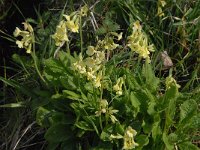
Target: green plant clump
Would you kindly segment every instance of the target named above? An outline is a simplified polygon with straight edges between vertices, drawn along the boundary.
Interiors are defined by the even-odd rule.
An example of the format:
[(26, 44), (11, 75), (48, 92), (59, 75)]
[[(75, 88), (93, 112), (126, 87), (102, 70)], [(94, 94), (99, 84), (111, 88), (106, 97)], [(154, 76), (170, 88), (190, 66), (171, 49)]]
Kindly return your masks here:
[[(33, 77), (40, 81), (30, 89), (26, 88), (22, 89), (18, 86), (18, 90), (25, 91), (22, 93), (31, 98), (28, 104), (35, 113), (37, 124), (46, 129), (44, 137), (48, 143), (48, 149), (75, 150), (75, 149), (92, 150), (130, 149), (143, 150), (198, 150), (199, 148), (191, 143), (191, 132), (199, 128), (200, 124), (200, 116), (198, 112), (198, 96), (179, 91), (180, 86), (170, 72), (168, 77), (161, 79), (155, 76), (151, 59), (151, 55), (156, 49), (154, 44), (150, 41), (139, 20), (135, 19), (131, 19), (126, 35), (110, 21), (104, 21), (103, 26), (98, 30), (94, 41), (84, 43), (84, 29), (88, 21), (88, 15), (91, 9), (86, 5), (68, 15), (62, 13), (59, 21), (50, 37), (49, 43), (54, 50), (49, 57), (40, 54), (37, 48), (43, 47), (40, 33), (37, 33), (31, 25), (30, 19), (23, 23), (25, 29), (16, 28), (14, 35), (16, 38), (21, 37), (16, 42), (19, 48), (25, 48), (28, 55), (32, 56), (31, 64), (34, 69), (29, 75), (29, 78)], [(163, 17), (162, 8), (166, 5), (161, 0), (158, 6), (158, 16)], [(108, 24), (117, 28), (114, 31), (110, 30), (106, 31), (104, 27)], [(17, 87), (12, 81), (1, 78), (6, 83)], [(19, 60), (21, 56), (15, 55), (15, 59)], [(38, 61), (38, 56), (42, 56), (42, 60)], [(74, 42), (77, 46), (73, 46)]]

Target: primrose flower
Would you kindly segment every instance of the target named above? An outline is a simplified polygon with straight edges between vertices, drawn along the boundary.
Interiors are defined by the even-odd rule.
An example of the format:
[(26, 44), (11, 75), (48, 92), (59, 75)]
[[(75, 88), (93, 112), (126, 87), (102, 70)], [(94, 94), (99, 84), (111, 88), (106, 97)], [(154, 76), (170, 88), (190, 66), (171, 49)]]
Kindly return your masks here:
[(164, 16), (164, 12), (163, 12), (162, 8), (167, 4), (165, 0), (158, 0), (157, 6), (158, 5), (157, 15), (160, 17)]
[(139, 144), (134, 141), (134, 137), (136, 136), (137, 132), (133, 129), (131, 129), (133, 128), (129, 126), (126, 130), (124, 136), (124, 144), (123, 149), (127, 150), (135, 148), (137, 146), (139, 146)]
[(108, 101), (105, 99), (101, 99), (100, 102), (100, 110), (95, 112), (96, 116), (100, 116), (102, 112), (104, 115), (107, 111), (108, 105)]
[(80, 11), (82, 17), (83, 16), (87, 16), (88, 10), (89, 10), (87, 6), (88, 5), (86, 5), (82, 7)]
[(86, 72), (87, 76), (88, 81), (89, 80), (93, 80), (96, 79), (95, 72), (96, 71), (92, 70), (92, 68), (87, 69), (90, 70)]
[(102, 53), (101, 51), (97, 51), (96, 54), (96, 64), (101, 64), (104, 60), (105, 62), (105, 54), (102, 50)]
[(22, 31), (21, 31), (17, 26), (13, 34), (15, 36), (13, 37), (18, 37)]
[(111, 32), (111, 34), (115, 36), (115, 38), (116, 36), (118, 41), (122, 39), (122, 36), (123, 32), (122, 32), (119, 34), (115, 32)]
[(31, 53), (32, 45), (34, 41), (34, 37), (33, 30), (32, 26), (28, 23), (26, 22), (21, 23), (24, 25), (24, 30), (20, 30), (17, 26), (14, 32), (13, 33), (14, 36), (16, 37), (21, 36), (22, 38), (20, 42), (20, 40), (16, 40), (16, 44), (17, 44), (19, 48), (25, 48), (27, 53)]
[(33, 28), (32, 27), (29, 23), (25, 22), (21, 23), (24, 25), (24, 30), (26, 30), (30, 32), (33, 32)]
[(65, 21), (60, 21), (59, 25), (56, 27), (56, 32), (53, 36), (52, 34), (52, 37), (55, 41), (55, 45), (57, 46), (61, 46), (63, 42), (69, 41), (68, 37), (67, 32)]
[(117, 83), (113, 86), (113, 90), (116, 91), (117, 96), (118, 95), (122, 95), (123, 91), (122, 93), (122, 85), (124, 82), (124, 80), (121, 76), (119, 79), (118, 77)]
[(86, 53), (89, 57), (90, 56), (94, 55), (95, 51), (95, 50), (94, 46), (88, 46)]
[(109, 107), (108, 110), (108, 114), (113, 124), (114, 123), (118, 121), (114, 115), (116, 113), (120, 111), (118, 110), (113, 109), (113, 107)]
[(116, 49), (119, 45), (119, 44), (114, 43), (113, 38), (114, 37), (107, 37), (107, 38), (103, 40), (104, 44), (104, 48), (107, 50), (112, 50)]
[(77, 32), (78, 34), (79, 25), (74, 23), (74, 22), (70, 20), (71, 21), (67, 21), (66, 24), (66, 26), (73, 32)]
[(81, 60), (76, 62), (72, 65), (74, 66), (75, 70), (79, 71), (80, 74), (85, 74), (86, 72), (86, 66), (83, 61), (82, 62)]
[(106, 99), (102, 99), (101, 101), (100, 99), (100, 107), (99, 111), (97, 111), (95, 112), (96, 116), (101, 116), (99, 115), (104, 114), (110, 118), (112, 123), (116, 123), (114, 122), (118, 121), (114, 115), (114, 114), (118, 112), (119, 111), (112, 108), (114, 107), (108, 107), (108, 105), (109, 105), (107, 100)]
[(94, 87), (99, 88), (97, 87), (101, 87), (101, 81), (103, 77), (102, 76), (102, 71), (99, 71), (98, 75), (96, 77), (93, 82), (94, 86)]
[(167, 77), (165, 82), (166, 88), (166, 89), (170, 89), (172, 86), (176, 86), (177, 88), (181, 88), (180, 87), (179, 83), (178, 85), (175, 79), (171, 76), (170, 76), (168, 77)]
[(141, 57), (145, 59), (149, 62), (150, 62), (150, 56), (149, 58), (150, 51), (153, 52), (154, 50), (153, 45), (148, 45), (148, 39), (146, 35), (142, 32), (142, 28), (139, 22), (140, 21), (136, 21), (133, 26), (132, 30), (132, 34), (128, 37), (128, 48), (129, 46), (131, 50), (139, 54), (139, 57)]
[(95, 60), (91, 57), (87, 57), (85, 60), (85, 64), (89, 67), (93, 68), (96, 64), (95, 65)]
[(122, 35), (123, 33), (122, 31), (119, 35), (118, 33), (118, 40), (117, 38), (118, 41), (122, 39)]
[[(66, 23), (67, 28), (72, 32), (77, 32), (78, 34), (79, 26), (77, 20), (76, 22), (73, 20), (71, 20), (69, 15), (63, 15), (66, 19), (67, 20)], [(76, 18), (76, 17), (77, 16), (73, 17)]]

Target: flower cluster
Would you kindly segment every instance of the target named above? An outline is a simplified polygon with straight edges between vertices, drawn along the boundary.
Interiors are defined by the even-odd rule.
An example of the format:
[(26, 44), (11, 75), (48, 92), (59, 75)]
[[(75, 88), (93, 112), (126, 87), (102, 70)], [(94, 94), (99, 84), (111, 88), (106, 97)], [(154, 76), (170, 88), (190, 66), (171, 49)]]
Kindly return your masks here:
[(115, 32), (111, 32), (107, 35), (109, 36), (106, 36), (104, 40), (100, 41), (102, 44), (104, 49), (107, 50), (111, 51), (112, 50), (116, 49), (119, 45), (120, 44), (116, 44), (114, 41), (115, 38), (117, 41), (121, 40), (122, 36), (122, 32), (119, 34)]
[(68, 29), (70, 32), (77, 33), (79, 32), (79, 27), (80, 17), (88, 15), (87, 14), (88, 10), (87, 6), (83, 6), (85, 7), (82, 7), (80, 11), (73, 12), (72, 14), (68, 15), (64, 15), (62, 16), (66, 19), (61, 20), (56, 28), (56, 30), (55, 34), (52, 35), (52, 37), (55, 41), (55, 45), (58, 46), (62, 46), (63, 43), (69, 41), (68, 36)]
[(99, 51), (93, 46), (88, 46), (86, 53), (89, 56), (84, 59), (83, 59), (81, 54), (80, 53), (79, 60), (73, 64), (74, 68), (81, 74), (87, 77), (88, 80), (93, 82), (94, 87), (99, 88), (97, 87), (101, 87), (101, 81), (103, 77), (103, 73), (102, 69), (103, 65), (102, 65), (105, 60), (105, 53), (103, 51)]
[(131, 129), (133, 128), (129, 126), (126, 130), (123, 138), (124, 140), (124, 144), (123, 149), (125, 149), (126, 150), (136, 148), (134, 147), (139, 146), (139, 144), (134, 141), (134, 137), (136, 136), (137, 132), (133, 129)]
[(163, 12), (162, 8), (167, 4), (165, 0), (158, 0), (157, 4), (158, 10), (157, 11), (157, 15), (160, 17), (164, 16), (164, 12)]
[(31, 53), (32, 45), (34, 42), (34, 38), (33, 29), (31, 25), (27, 22), (23, 22), (22, 24), (24, 25), (24, 30), (20, 30), (17, 26), (13, 34), (16, 37), (21, 36), (22, 38), (21, 40), (17, 40), (16, 43), (17, 44), (19, 48), (25, 48), (27, 53)]
[(166, 89), (170, 89), (172, 86), (176, 86), (177, 88), (181, 88), (180, 87), (179, 83), (178, 85), (175, 79), (171, 76), (170, 76), (168, 77), (167, 77), (165, 82), (166, 88)]
[(118, 112), (119, 111), (112, 108), (114, 107), (108, 107), (108, 105), (109, 105), (107, 100), (106, 99), (102, 99), (101, 101), (100, 99), (100, 105), (99, 110), (95, 112), (96, 116), (100, 116), (101, 114), (105, 114), (107, 116), (111, 119), (112, 123), (116, 123), (114, 122), (118, 121), (114, 115), (114, 114)]
[(150, 46), (148, 43), (148, 38), (144, 32), (143, 33), (142, 28), (139, 22), (140, 21), (136, 21), (133, 26), (132, 30), (132, 34), (128, 37), (128, 45), (131, 49), (133, 51), (139, 54), (139, 57), (141, 57), (145, 59), (149, 62), (150, 62), (150, 58), (149, 56), (150, 52), (154, 51), (153, 45), (151, 44)]
[(119, 77), (121, 78), (118, 78), (117, 82), (113, 87), (114, 92), (115, 91), (117, 95), (122, 95), (123, 94), (122, 90), (122, 86), (124, 82), (124, 81), (123, 77)]

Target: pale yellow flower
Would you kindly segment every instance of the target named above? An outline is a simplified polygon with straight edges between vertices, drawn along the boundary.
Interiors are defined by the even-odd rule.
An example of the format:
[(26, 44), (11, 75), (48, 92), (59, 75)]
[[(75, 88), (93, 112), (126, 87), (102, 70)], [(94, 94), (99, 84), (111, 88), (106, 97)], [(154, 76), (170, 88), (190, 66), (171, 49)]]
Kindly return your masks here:
[(17, 44), (19, 48), (23, 48), (23, 42), (18, 40), (17, 39), (16, 44)]
[(82, 7), (80, 11), (82, 17), (83, 16), (87, 16), (87, 13), (89, 9), (88, 9), (87, 5), (86, 5)]
[(138, 56), (141, 57), (145, 59), (149, 62), (150, 62), (150, 56), (149, 58), (150, 52), (154, 51), (154, 47), (151, 43), (151, 45), (148, 44), (148, 38), (145, 34), (144, 32), (143, 34), (142, 28), (139, 22), (140, 21), (136, 21), (134, 24), (133, 28), (132, 33), (128, 38), (128, 45), (126, 46), (130, 47), (130, 49), (140, 55)]
[(134, 136), (136, 136), (137, 132), (133, 129), (131, 129), (133, 128), (129, 126), (126, 130), (124, 136), (124, 144), (123, 149), (127, 150), (132, 149), (133, 149), (137, 146), (139, 146), (139, 144), (134, 141)]
[(19, 36), (22, 31), (17, 27), (16, 28), (13, 34), (15, 37)]
[(96, 51), (96, 64), (101, 64), (104, 60), (105, 62), (105, 54), (102, 50), (102, 52), (100, 51)]
[(85, 60), (85, 64), (89, 67), (93, 68), (96, 64), (94, 59), (91, 57), (87, 57)]
[(81, 74), (85, 74), (86, 72), (86, 66), (83, 61), (80, 60), (80, 61), (75, 62), (73, 65), (75, 69), (76, 70)]
[(79, 27), (79, 25), (74, 22), (75, 21), (70, 20), (66, 22), (66, 26), (67, 26), (70, 31), (71, 29), (71, 32), (75, 32), (78, 33)]
[(90, 69), (88, 69), (87, 73), (86, 71), (87, 77), (88, 80), (92, 80), (96, 79), (96, 76), (94, 70), (93, 71), (91, 67)]
[(88, 46), (86, 53), (89, 57), (90, 56), (94, 55), (95, 51), (95, 50), (94, 46)]
[(52, 37), (55, 41), (55, 45), (57, 46), (61, 46), (63, 42), (69, 41), (67, 33), (66, 25), (64, 21), (60, 21), (59, 25), (56, 27), (56, 32), (53, 36), (52, 34)]
[(118, 121), (114, 115), (116, 113), (120, 111), (112, 108), (114, 107), (109, 107), (108, 110), (108, 114), (113, 124), (114, 123)]
[(119, 78), (118, 78), (117, 82), (113, 87), (114, 92), (115, 91), (117, 95), (122, 95), (123, 94), (122, 89), (122, 84), (124, 83), (124, 79), (121, 77)]
[(67, 21), (70, 21), (70, 16), (68, 15), (63, 15)]
[(29, 23), (25, 22), (21, 23), (24, 25), (24, 30), (28, 30), (29, 32), (33, 32), (33, 28), (32, 27)]
[(158, 6), (157, 10), (157, 14), (159, 17), (163, 17), (165, 15), (162, 9), (166, 4), (167, 4), (165, 0), (158, 0), (157, 6)]
[(33, 29), (31, 25), (29, 23), (26, 22), (22, 23), (24, 26), (24, 30), (20, 30), (17, 26), (13, 34), (16, 37), (20, 36), (22, 37), (20, 42), (20, 40), (18, 40), (16, 41), (16, 45), (17, 44), (19, 48), (25, 48), (27, 53), (31, 53), (32, 45), (34, 42), (34, 38)]
[[(70, 19), (72, 18), (68, 15), (63, 15), (66, 19), (68, 21), (64, 22), (66, 23), (66, 27), (72, 32), (77, 32), (78, 34), (79, 26), (79, 25), (77, 21), (73, 20)], [(76, 18), (76, 16), (73, 17)]]
[(172, 86), (176, 86), (177, 88), (181, 88), (180, 87), (179, 83), (178, 85), (175, 79), (171, 76), (170, 76), (168, 77), (167, 77), (165, 82), (166, 88), (166, 89), (170, 89)]
[(99, 71), (98, 75), (97, 76), (94, 80), (93, 83), (94, 83), (94, 87), (97, 87), (95, 88), (101, 87), (101, 81), (103, 77), (102, 76), (102, 71)]

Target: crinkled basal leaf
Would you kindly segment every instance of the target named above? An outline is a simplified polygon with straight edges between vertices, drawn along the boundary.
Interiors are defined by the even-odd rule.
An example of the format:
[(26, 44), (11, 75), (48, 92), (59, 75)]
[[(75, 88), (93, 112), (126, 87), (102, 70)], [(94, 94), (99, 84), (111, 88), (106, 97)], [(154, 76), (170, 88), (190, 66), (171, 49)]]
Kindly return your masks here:
[(48, 59), (47, 59), (44, 61), (45, 65), (45, 67), (49, 69), (50, 70), (55, 73), (59, 73), (64, 74), (62, 73), (66, 70), (65, 69), (61, 61), (54, 59), (50, 58)]
[(146, 62), (142, 69), (142, 73), (143, 77), (145, 77), (146, 82), (144, 83), (146, 84), (148, 89), (149, 89), (153, 92), (155, 92), (157, 89), (160, 81), (159, 80), (155, 75), (155, 74), (152, 68), (151, 64), (147, 63)]
[(186, 142), (178, 144), (178, 146), (180, 149), (181, 150), (199, 150), (199, 148), (190, 142)]
[(43, 127), (46, 127), (50, 125), (48, 118), (50, 113), (50, 111), (49, 110), (44, 108), (45, 107), (39, 107), (37, 111), (36, 118), (36, 120), (37, 124), (38, 124)]
[(191, 99), (192, 100), (188, 100), (183, 103), (180, 107), (180, 122), (185, 124), (186, 123), (195, 115), (197, 114), (197, 107), (198, 109), (197, 105), (196, 101), (195, 101)]
[(139, 111), (140, 113), (140, 107), (141, 103), (140, 102), (135, 95), (134, 92), (131, 92), (130, 95), (130, 100), (132, 105), (135, 109), (134, 113), (134, 117), (136, 117), (138, 113)]
[(168, 135), (164, 132), (162, 137), (163, 141), (164, 142), (167, 149), (168, 150), (174, 150), (174, 145), (171, 143), (170, 143)]
[(69, 126), (65, 124), (57, 123), (59, 124), (56, 124), (50, 127), (45, 134), (45, 139), (50, 142), (57, 143), (55, 142), (60, 142), (68, 140), (68, 139), (73, 137), (72, 131), (71, 130)]
[(139, 145), (139, 147), (137, 148), (141, 149), (146, 145), (149, 143), (149, 139), (147, 135), (139, 134), (141, 135), (136, 136), (135, 141), (136, 139), (136, 141)]

